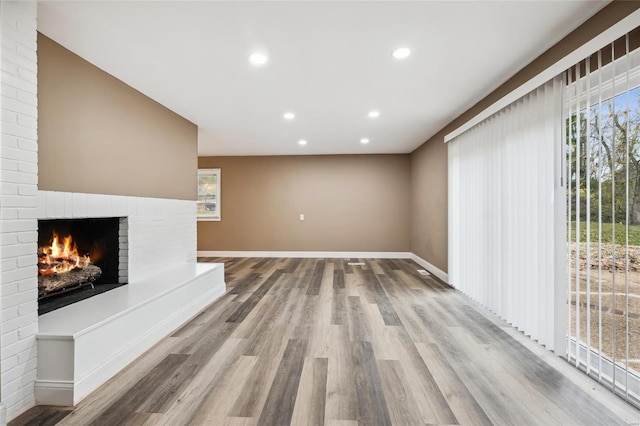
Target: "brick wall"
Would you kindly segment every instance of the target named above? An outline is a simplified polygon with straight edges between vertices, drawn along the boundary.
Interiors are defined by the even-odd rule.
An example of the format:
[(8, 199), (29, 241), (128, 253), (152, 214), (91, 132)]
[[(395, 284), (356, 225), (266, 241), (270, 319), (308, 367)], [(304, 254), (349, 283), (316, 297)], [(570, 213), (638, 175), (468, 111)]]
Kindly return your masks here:
[(37, 259), (36, 255), (37, 235), (37, 184), (38, 180), (37, 129), (37, 63), (36, 48), (37, 40), (36, 25), (37, 7), (35, 2), (21, 1), (3, 1), (0, 7), (1, 27), (1, 57), (0, 188), (0, 270), (1, 338), (0, 370), (1, 398), (7, 413), (7, 419), (11, 419), (34, 404), (34, 383), (36, 376), (36, 334), (38, 325), (37, 306)]

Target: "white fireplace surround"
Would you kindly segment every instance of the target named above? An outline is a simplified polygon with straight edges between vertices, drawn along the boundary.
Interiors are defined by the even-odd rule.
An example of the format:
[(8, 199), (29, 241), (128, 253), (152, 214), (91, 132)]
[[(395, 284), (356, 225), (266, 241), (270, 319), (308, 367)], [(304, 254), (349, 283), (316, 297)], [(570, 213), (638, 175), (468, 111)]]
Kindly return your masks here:
[(123, 196), (46, 191), (38, 191), (37, 219), (68, 219), (116, 217), (127, 218), (129, 280), (134, 281), (155, 274), (164, 269), (183, 263), (196, 261), (196, 241), (197, 235), (195, 213), (196, 201)]
[(223, 294), (225, 289), (223, 264), (196, 264), (196, 201), (45, 191), (38, 191), (37, 219), (68, 219), (114, 217), (120, 217), (122, 250), (128, 252), (128, 284), (38, 317), (37, 350), (37, 378), (35, 384), (36, 403), (50, 405), (74, 405), (157, 342)]

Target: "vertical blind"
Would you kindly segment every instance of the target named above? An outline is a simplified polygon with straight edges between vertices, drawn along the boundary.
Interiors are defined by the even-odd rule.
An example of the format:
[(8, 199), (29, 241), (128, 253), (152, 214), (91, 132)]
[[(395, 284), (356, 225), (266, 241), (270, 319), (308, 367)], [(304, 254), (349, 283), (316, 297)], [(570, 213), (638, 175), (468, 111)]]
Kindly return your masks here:
[(640, 406), (640, 274), (640, 48), (640, 31), (636, 29), (567, 70), (563, 117), (565, 124), (565, 173), (569, 186), (566, 200), (567, 210), (567, 337), (568, 357), (570, 361), (629, 401)]
[[(557, 77), (470, 129), (448, 142), (449, 212), (449, 277), (452, 285), (549, 349), (564, 351), (565, 300), (556, 301), (557, 284), (564, 290), (564, 280), (559, 284), (555, 278), (557, 263), (564, 269), (564, 255), (559, 263), (555, 261), (556, 246), (554, 236), (557, 231), (556, 210), (564, 207), (564, 192), (558, 199), (561, 181), (562, 79)], [(564, 236), (564, 227), (559, 234)]]

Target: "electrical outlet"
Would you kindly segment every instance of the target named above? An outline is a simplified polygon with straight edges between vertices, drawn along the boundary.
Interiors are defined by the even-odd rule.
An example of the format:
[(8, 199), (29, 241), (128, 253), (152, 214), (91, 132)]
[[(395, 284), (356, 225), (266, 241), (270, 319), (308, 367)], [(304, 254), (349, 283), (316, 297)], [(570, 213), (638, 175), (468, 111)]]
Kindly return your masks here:
[(305, 216), (304, 214), (300, 214), (299, 217), (300, 217), (300, 221), (304, 221), (305, 220)]

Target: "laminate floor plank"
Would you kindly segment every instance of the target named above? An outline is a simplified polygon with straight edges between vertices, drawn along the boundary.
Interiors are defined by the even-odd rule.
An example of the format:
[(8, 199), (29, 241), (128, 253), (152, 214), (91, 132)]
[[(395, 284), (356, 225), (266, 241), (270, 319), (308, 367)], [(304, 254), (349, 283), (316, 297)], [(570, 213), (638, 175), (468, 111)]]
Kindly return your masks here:
[(94, 420), (95, 424), (100, 425), (121, 424), (146, 400), (151, 392), (166, 381), (189, 357), (189, 355), (183, 354), (171, 354), (164, 359), (133, 387), (129, 391), (125, 393)]
[[(9, 425), (161, 425), (246, 426), (323, 425), (327, 426), (416, 425), (625, 424), (625, 419), (640, 424), (640, 411), (608, 401), (607, 405), (547, 359), (538, 355), (505, 324), (435, 277), (418, 274), (419, 265), (407, 259), (222, 258), (202, 258), (207, 261), (224, 262), (228, 292), (119, 373), (73, 408), (35, 407), (12, 421)], [(356, 261), (365, 265), (348, 265)]]
[(274, 425), (282, 424), (287, 425), (291, 423), (294, 409), (308, 342), (300, 339), (290, 339), (287, 343), (282, 359), (275, 376), (257, 424)]
[(393, 425), (404, 426), (413, 426), (423, 423), (422, 416), (412, 391), (407, 385), (407, 380), (405, 374), (399, 361), (389, 360), (379, 360), (377, 363), (381, 378), (388, 410)]
[(328, 358), (320, 358), (306, 357), (304, 363), (292, 418), (291, 425), (301, 426), (305, 425), (324, 426), (327, 374)]
[(233, 364), (218, 386), (211, 391), (194, 416), (191, 423), (195, 425), (208, 425), (221, 424), (225, 422), (236, 400), (242, 391), (242, 385), (252, 373), (257, 361), (257, 357), (253, 356), (241, 356)]
[(10, 426), (27, 424), (31, 425), (46, 426), (52, 426), (57, 424), (64, 418), (71, 413), (71, 410), (58, 407), (48, 406), (37, 406), (19, 416), (7, 424)]

